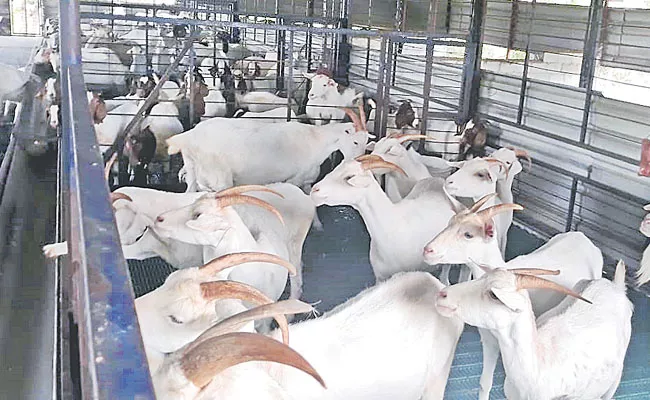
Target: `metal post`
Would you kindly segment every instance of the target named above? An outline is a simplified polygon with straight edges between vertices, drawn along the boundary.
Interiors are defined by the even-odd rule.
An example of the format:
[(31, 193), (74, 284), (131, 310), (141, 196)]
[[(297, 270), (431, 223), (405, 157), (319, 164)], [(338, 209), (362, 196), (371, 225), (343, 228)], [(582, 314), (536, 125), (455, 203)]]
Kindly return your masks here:
[(81, 58), (79, 4), (77, 0), (60, 0), (60, 48), (62, 97), (61, 101), (63, 148), (66, 169), (64, 185), (69, 196), (64, 199), (70, 218), (66, 230), (72, 276), (62, 277), (72, 279), (74, 289), (71, 294), (75, 319), (79, 326), (79, 364), (83, 399), (155, 399), (154, 393), (134, 306), (132, 286), (122, 251), (108, 194), (108, 188), (103, 176), (103, 166), (88, 109)]
[(532, 0), (531, 20), (528, 25), (528, 29), (524, 67), (522, 73), (520, 93), (518, 108), (517, 121), (518, 124), (521, 124), (523, 119), (523, 112), (527, 88), (527, 83), (528, 73), (530, 58), (530, 41), (532, 32), (534, 28), (536, 12), (536, 0)]
[(293, 91), (293, 78), (294, 60), (293, 56), (294, 46), (294, 33), (292, 30), (289, 34), (288, 62), (289, 66), (288, 70), (289, 76), (287, 82), (287, 121), (291, 121), (291, 102)]
[(388, 43), (387, 50), (385, 79), (383, 88), (382, 101), (380, 106), (378, 103), (378, 108), (381, 107), (382, 109), (381, 120), (381, 129), (377, 138), (386, 136), (387, 122), (389, 112), (390, 102), (390, 90), (393, 73), (392, 67), (388, 60), (390, 60), (395, 50), (395, 44), (391, 39)]
[(276, 90), (281, 92), (284, 88), (284, 61), (286, 49), (285, 46), (285, 41), (286, 31), (278, 31), (276, 35), (278, 44), (277, 57), (277, 65)]
[(384, 100), (383, 97), (385, 82), (385, 73), (387, 46), (388, 37), (384, 36), (381, 39), (381, 45), (379, 55), (378, 75), (377, 84), (377, 100), (376, 98), (377, 107), (375, 111), (375, 122), (374, 133), (379, 140), (382, 136), (381, 133), (382, 127), (381, 122), (381, 118), (383, 111), (383, 104)]
[(579, 87), (586, 89), (585, 103), (583, 109), (583, 116), (580, 135), (580, 143), (585, 143), (590, 112), (593, 89), (593, 82), (595, 74), (596, 63), (599, 44), (599, 38), (604, 4), (606, 0), (592, 0), (590, 7), (589, 24), (585, 36), (585, 42), (579, 83)]
[(565, 227), (565, 232), (571, 231), (573, 227), (573, 221), (578, 185), (578, 180), (575, 176), (572, 180), (571, 192), (569, 202), (568, 210), (567, 219)]
[[(305, 49), (306, 54), (307, 64), (307, 72), (311, 71), (312, 65), (311, 66), (312, 60), (312, 53), (313, 33), (308, 32), (306, 36), (306, 51)], [(309, 18), (313, 18), (314, 14), (314, 0), (307, 0), (306, 15)], [(314, 22), (310, 21), (308, 26), (312, 27)]]
[[(422, 111), (420, 117), (420, 130), (422, 135), (426, 135), (428, 126), (428, 117), (429, 105), (431, 94), (432, 67), (434, 51), (434, 44), (432, 38), (428, 38), (428, 41), (426, 51), (425, 72), (423, 92), (423, 102)], [(419, 147), (419, 151), (424, 150), (425, 140), (420, 140)]]
[[(343, 34), (338, 34), (339, 39), (337, 43), (335, 55), (336, 59), (336, 75), (345, 86), (349, 86), (349, 70), (351, 46), (348, 40), (348, 36)], [(349, 22), (348, 15), (349, 5), (346, 0), (343, 0), (343, 4), (341, 7), (341, 12), (339, 20), (339, 27), (347, 30)]]
[[(405, 21), (406, 0), (397, 0), (396, 6), (395, 23), (395, 31), (404, 31)], [(393, 71), (396, 72), (397, 66), (397, 60), (400, 53), (401, 55), (403, 48), (403, 43), (400, 42), (397, 46), (397, 51), (395, 51), (393, 55), (392, 68)], [(392, 79), (391, 84), (395, 86), (396, 73), (394, 73)]]
[(487, 0), (473, 0), (473, 16), (470, 27), (470, 31), (467, 42), (464, 62), (459, 109), (457, 124), (462, 125), (466, 123), (472, 118), (476, 111), (478, 104), (480, 84), (481, 66), (481, 43), (483, 27), (486, 13), (486, 4)]

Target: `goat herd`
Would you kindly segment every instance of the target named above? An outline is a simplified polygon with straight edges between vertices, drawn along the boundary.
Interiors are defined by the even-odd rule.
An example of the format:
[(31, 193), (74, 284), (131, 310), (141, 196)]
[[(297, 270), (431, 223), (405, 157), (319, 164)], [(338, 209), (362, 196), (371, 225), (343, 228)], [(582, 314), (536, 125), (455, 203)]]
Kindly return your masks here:
[[(488, 399), (499, 354), (506, 370), (505, 393), (509, 399), (611, 399), (618, 386), (631, 333), (632, 304), (626, 296), (625, 266), (619, 261), (613, 281), (602, 278), (603, 258), (600, 250), (579, 231), (559, 234), (539, 249), (505, 263), (504, 257), (508, 230), (519, 205), (513, 204), (512, 183), (523, 168), (520, 158), (531, 159), (523, 149), (502, 148), (491, 154), (455, 162), (420, 154), (408, 146), (414, 141), (431, 139), (415, 133), (416, 116), (410, 103), (405, 101), (389, 119), (399, 129), (372, 143), (365, 110), (353, 89), (344, 90), (325, 73), (311, 74), (306, 114), (315, 124), (226, 117), (225, 107), (214, 113), (203, 100), (225, 93), (196, 70), (196, 99), (187, 99), (185, 79), (163, 87), (158, 102), (138, 130), (154, 136), (155, 150), (131, 145), (137, 163), (180, 152), (184, 165), (180, 174), (187, 185), (186, 193), (174, 193), (139, 187), (121, 187), (110, 194), (124, 256), (130, 260), (160, 256), (177, 269), (159, 288), (135, 300), (140, 329), (158, 399), (442, 399), (457, 345), (465, 323), (478, 327), (484, 351), (479, 399)], [(370, 259), (377, 283), (324, 315), (289, 325), (290, 315), (315, 312), (311, 305), (299, 301), (302, 294), (302, 249), (310, 228), (318, 229), (317, 206), (349, 205), (360, 212), (371, 238)], [(133, 80), (132, 98), (105, 100), (90, 92), (89, 103), (99, 143), (109, 146), (128, 122), (122, 115), (136, 108), (158, 78), (152, 74)], [(260, 84), (256, 78), (273, 73), (261, 63), (274, 57), (227, 59), (225, 63), (207, 66), (228, 86), (230, 77), (241, 79), (233, 101), (239, 109), (266, 102), (248, 99), (257, 92), (249, 89)], [(181, 101), (197, 101), (192, 109), (205, 119), (193, 127), (178, 117), (172, 130), (169, 115), (181, 116)], [(321, 164), (338, 149), (344, 160), (316, 184)], [(44, 246), (45, 255), (52, 257), (67, 254), (66, 242)], [(449, 270), (461, 263), (459, 283), (450, 286)], [(57, 104), (56, 80), (49, 88), (53, 107)], [(290, 299), (279, 301), (289, 278)], [(286, 116), (287, 111), (273, 107), (262, 111)], [(352, 122), (335, 122), (346, 114)], [(440, 280), (431, 274), (441, 267)], [(167, 116), (159, 124), (155, 114)], [(377, 179), (385, 177), (385, 191)], [(477, 122), (473, 131), (486, 128)]]

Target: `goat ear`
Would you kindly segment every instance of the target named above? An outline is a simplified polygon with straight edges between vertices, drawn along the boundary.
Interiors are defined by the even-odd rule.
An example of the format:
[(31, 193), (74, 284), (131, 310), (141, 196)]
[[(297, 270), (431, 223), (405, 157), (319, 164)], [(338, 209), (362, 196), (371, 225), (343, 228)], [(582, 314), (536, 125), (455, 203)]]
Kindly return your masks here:
[(483, 229), (484, 229), (484, 234), (486, 239), (489, 238), (493, 238), (495, 235), (494, 228), (494, 224), (492, 220), (490, 219), (489, 221), (485, 222)]
[(512, 311), (518, 313), (524, 310), (527, 305), (525, 299), (523, 295), (517, 291), (511, 291), (503, 289), (495, 288), (491, 288), (490, 290), (498, 300)]
[(359, 175), (356, 175), (347, 180), (348, 184), (354, 187), (360, 188), (364, 188), (369, 186), (374, 178), (369, 174), (363, 174)]
[(220, 229), (221, 225), (219, 220), (213, 216), (205, 214), (203, 214), (198, 217), (199, 218), (188, 220), (185, 225), (191, 229), (203, 232), (214, 232)]
[(366, 148), (367, 151), (374, 151), (376, 144), (376, 142), (371, 141), (367, 143)]
[(99, 99), (93, 100), (97, 101), (97, 105), (94, 111), (93, 119), (96, 124), (99, 124), (103, 122), (107, 115), (107, 111), (105, 102), (103, 100)]

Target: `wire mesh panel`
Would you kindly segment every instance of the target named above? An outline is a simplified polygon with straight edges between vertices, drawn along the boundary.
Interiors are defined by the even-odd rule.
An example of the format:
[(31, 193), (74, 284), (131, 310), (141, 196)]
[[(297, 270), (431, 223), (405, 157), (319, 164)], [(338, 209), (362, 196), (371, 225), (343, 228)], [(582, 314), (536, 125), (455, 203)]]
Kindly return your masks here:
[[(607, 7), (600, 1), (561, 4), (554, 2), (487, 1), (482, 59), (482, 75), (478, 111), (498, 124), (501, 132), (491, 138), (493, 143), (523, 147), (542, 163), (536, 164), (533, 172), (521, 175), (517, 200), (527, 207), (518, 220), (527, 226), (547, 235), (570, 229), (582, 230), (611, 257), (624, 257), (635, 269), (646, 239), (638, 232), (644, 199), (650, 195), (644, 178), (636, 176), (641, 140), (647, 136), (649, 129), (647, 93), (650, 87), (643, 54), (648, 54), (648, 49), (647, 10)], [(452, 5), (450, 31), (466, 29), (470, 22), (467, 18), (471, 4), (459, 2)]]

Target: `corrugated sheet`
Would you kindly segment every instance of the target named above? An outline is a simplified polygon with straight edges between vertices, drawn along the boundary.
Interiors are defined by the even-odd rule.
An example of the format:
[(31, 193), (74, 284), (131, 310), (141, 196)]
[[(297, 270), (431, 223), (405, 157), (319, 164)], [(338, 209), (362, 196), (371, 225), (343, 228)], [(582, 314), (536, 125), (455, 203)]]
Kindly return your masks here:
[(636, 9), (632, 10), (610, 9), (607, 16), (607, 28), (605, 34), (602, 56), (603, 65), (646, 71), (650, 71), (650, 24), (650, 10), (640, 10)]

